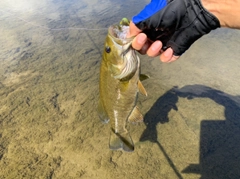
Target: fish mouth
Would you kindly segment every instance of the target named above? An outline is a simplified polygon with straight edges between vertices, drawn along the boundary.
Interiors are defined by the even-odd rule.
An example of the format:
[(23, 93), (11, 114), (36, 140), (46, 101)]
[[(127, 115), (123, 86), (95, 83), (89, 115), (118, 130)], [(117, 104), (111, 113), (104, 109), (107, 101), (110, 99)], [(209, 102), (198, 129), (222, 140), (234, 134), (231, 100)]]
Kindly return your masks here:
[(110, 36), (117, 44), (123, 46), (121, 45), (125, 45), (129, 43), (132, 43), (132, 41), (134, 37), (126, 38), (127, 33), (129, 28), (129, 26), (119, 25), (113, 25), (109, 27), (108, 32)]

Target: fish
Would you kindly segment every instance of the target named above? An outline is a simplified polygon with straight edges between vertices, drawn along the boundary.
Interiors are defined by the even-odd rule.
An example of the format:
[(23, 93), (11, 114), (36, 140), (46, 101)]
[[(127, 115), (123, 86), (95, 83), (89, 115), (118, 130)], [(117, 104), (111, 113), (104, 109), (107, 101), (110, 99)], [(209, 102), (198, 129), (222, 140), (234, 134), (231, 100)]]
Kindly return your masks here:
[(100, 68), (99, 89), (99, 97), (98, 114), (101, 120), (105, 122), (110, 122), (110, 131), (109, 148), (112, 150), (121, 150), (129, 152), (134, 151), (134, 143), (127, 129), (127, 121), (136, 123), (136, 122), (143, 122), (143, 116), (136, 104), (139, 91), (147, 97), (147, 93), (140, 80), (140, 76), (145, 79), (148, 76), (140, 75), (140, 60), (135, 49), (133, 49), (131, 45), (134, 37), (130, 38), (125, 37), (127, 31), (129, 27), (129, 19), (123, 18), (119, 24), (110, 26), (108, 29), (108, 33), (105, 41)]

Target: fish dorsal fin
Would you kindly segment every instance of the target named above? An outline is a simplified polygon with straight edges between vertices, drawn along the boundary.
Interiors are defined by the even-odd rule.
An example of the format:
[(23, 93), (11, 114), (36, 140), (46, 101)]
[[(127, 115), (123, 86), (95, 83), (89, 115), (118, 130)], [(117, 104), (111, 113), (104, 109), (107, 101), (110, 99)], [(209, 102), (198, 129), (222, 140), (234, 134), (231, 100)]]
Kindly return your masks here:
[(128, 121), (134, 123), (139, 122), (143, 122), (143, 116), (139, 110), (140, 109), (136, 106), (131, 113), (128, 119)]
[(147, 93), (145, 89), (140, 80), (138, 82), (138, 88), (140, 92), (141, 93), (146, 96), (147, 96)]

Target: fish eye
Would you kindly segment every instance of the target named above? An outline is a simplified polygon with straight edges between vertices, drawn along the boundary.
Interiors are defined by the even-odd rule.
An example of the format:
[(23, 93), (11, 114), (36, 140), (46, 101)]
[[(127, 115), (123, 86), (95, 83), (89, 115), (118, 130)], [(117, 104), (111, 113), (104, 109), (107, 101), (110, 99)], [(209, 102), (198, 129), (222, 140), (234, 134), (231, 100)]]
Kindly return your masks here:
[(108, 46), (106, 46), (105, 49), (106, 52), (109, 53), (111, 52), (111, 48)]

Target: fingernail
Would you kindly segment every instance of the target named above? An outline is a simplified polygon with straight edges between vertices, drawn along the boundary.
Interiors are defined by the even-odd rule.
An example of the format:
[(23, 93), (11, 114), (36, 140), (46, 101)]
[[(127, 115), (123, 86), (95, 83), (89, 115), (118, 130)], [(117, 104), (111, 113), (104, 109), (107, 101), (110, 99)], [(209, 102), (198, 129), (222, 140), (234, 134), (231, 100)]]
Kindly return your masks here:
[(165, 51), (164, 51), (163, 55), (166, 57), (171, 57), (172, 56), (172, 52), (170, 48), (169, 48)]
[(137, 42), (140, 44), (144, 44), (146, 41), (146, 36), (143, 34), (139, 34), (137, 38)]
[(159, 52), (161, 48), (161, 42), (160, 41), (155, 41), (153, 46), (152, 44), (151, 50), (155, 52), (158, 51)]

